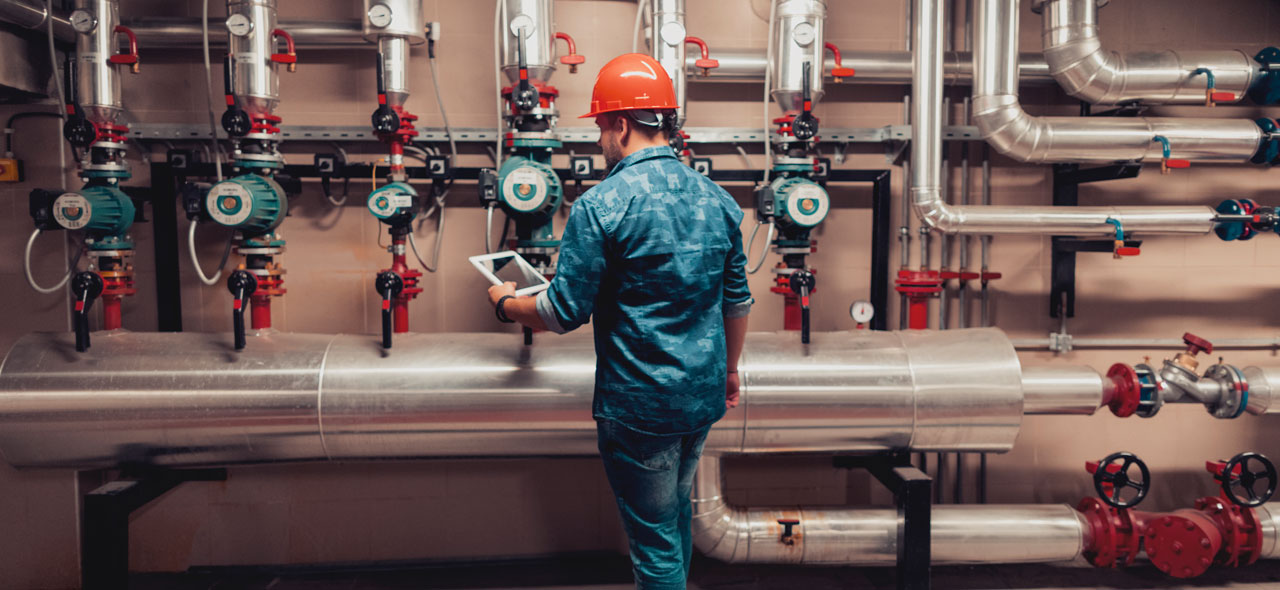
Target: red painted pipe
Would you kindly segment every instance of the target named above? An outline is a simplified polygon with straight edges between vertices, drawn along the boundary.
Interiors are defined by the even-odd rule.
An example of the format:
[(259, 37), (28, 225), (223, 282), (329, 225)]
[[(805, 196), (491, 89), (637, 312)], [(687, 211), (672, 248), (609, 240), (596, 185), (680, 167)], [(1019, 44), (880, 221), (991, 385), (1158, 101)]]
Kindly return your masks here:
[(103, 296), (103, 330), (109, 331), (114, 330), (119, 330), (122, 326), (122, 298), (118, 296)]
[(272, 325), (271, 318), (271, 296), (264, 294), (255, 294), (251, 296), (252, 329), (257, 330), (261, 330), (270, 329)]

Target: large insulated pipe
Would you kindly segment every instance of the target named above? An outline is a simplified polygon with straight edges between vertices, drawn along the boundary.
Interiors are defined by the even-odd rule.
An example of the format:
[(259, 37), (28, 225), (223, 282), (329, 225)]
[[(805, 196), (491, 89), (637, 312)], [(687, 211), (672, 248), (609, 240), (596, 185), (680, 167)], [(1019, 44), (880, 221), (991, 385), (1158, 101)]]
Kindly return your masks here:
[(774, 0), (778, 3), (774, 9), (776, 13), (770, 35), (773, 54), (773, 64), (770, 83), (771, 95), (783, 112), (794, 112), (802, 110), (804, 89), (804, 64), (809, 63), (813, 73), (809, 77), (809, 87), (812, 103), (819, 103), (824, 93), (824, 77), (815, 74), (824, 62), (824, 25), (826, 14), (826, 0)]
[(547, 82), (556, 69), (555, 50), (554, 45), (556, 28), (552, 0), (501, 0), (505, 18), (500, 36), (500, 48), (502, 57), (501, 68), (510, 83), (514, 84), (519, 81), (518, 53), (520, 45), (518, 34), (524, 37), (524, 51), (530, 79)]
[(1022, 377), (1024, 405), (1024, 414), (1068, 414), (1091, 415), (1103, 404), (1107, 383), (1098, 372), (1087, 366), (1060, 366), (1024, 367)]
[(109, 61), (116, 52), (116, 27), (120, 24), (118, 0), (77, 0), (74, 6), (92, 16), (94, 23), (92, 30), (76, 36), (75, 95), (87, 117), (95, 123), (117, 123), (123, 110), (121, 82), (117, 66)]
[[(387, 354), (373, 336), (274, 334), (259, 335), (247, 355), (233, 351), (230, 337), (218, 334), (124, 333), (99, 334), (88, 353), (74, 353), (74, 339), (64, 334), (30, 334), (16, 343), (0, 368), (0, 455), (18, 467), (94, 468), (132, 461), (174, 466), (287, 461), (433, 457), (590, 455), (596, 453), (594, 424), (590, 411), (594, 387), (595, 356), (591, 339), (585, 335), (541, 339), (536, 346), (522, 347), (518, 336), (505, 334), (408, 334)], [(715, 426), (706, 446), (711, 453), (921, 450), (1008, 451), (1016, 438), (1024, 411), (1022, 373), (1012, 345), (999, 329), (977, 329), (940, 332), (842, 332), (813, 334), (811, 344), (802, 346), (796, 333), (750, 334), (740, 367), (744, 401)], [(1037, 405), (1071, 405), (1041, 398)], [(1077, 399), (1079, 392), (1063, 392), (1066, 399)]]
[(402, 106), (410, 95), (409, 76), (409, 66), (410, 48), (426, 42), (421, 0), (364, 0), (364, 22), (363, 33), (365, 40), (377, 44), (382, 60), (383, 77), (387, 104), (391, 106)]
[(275, 50), (275, 32), (277, 28), (277, 0), (228, 0), (226, 25), (229, 42), (229, 51), (233, 63), (233, 90), (239, 106), (253, 116), (272, 115), (279, 102), (279, 78), (276, 64), (271, 60)]
[(686, 68), (686, 44), (687, 30), (685, 24), (685, 0), (649, 0), (652, 6), (651, 17), (651, 32), (650, 46), (651, 56), (661, 64), (672, 81), (679, 107), (677, 111), (678, 126), (683, 127), (687, 114), (687, 71), (703, 71), (692, 63), (698, 59), (696, 55)]
[[(1215, 212), (1208, 207), (1052, 207), (954, 206), (944, 202), (941, 191), (942, 117), (942, 15), (938, 0), (914, 0), (914, 80), (911, 103), (913, 126), (911, 181), (912, 201), (918, 216), (935, 231), (954, 234), (1047, 234), (1093, 236), (1114, 236), (1115, 228), (1108, 220), (1120, 221), (1126, 232), (1150, 234), (1161, 233), (1206, 234), (1214, 227)], [(1125, 123), (1113, 118), (1105, 120), (1054, 118), (1037, 119), (1027, 116), (1017, 104), (1016, 77), (1011, 77), (1009, 66), (1016, 66), (1016, 42), (1006, 37), (1017, 28), (1016, 0), (977, 0), (974, 27), (976, 81), (973, 106), (976, 120), (992, 136), (1004, 133), (1003, 128), (992, 129), (993, 113), (1013, 116), (1016, 121), (1063, 121), (1063, 130), (1075, 130), (1074, 124), (1096, 129), (1099, 123)], [(998, 87), (1006, 93), (996, 96), (988, 91)], [(1106, 137), (1089, 134), (1097, 141)], [(1011, 110), (998, 105), (1012, 105)]]
[[(0, 0), (0, 21), (6, 22), (42, 32), (46, 31), (49, 14), (46, 4), (43, 0)], [(53, 15), (54, 33), (57, 40), (65, 42), (75, 42), (77, 34), (72, 27), (66, 14), (60, 14), (55, 11)], [(197, 21), (197, 33), (199, 28)]]
[[(896, 508), (820, 508), (798, 507), (771, 509), (739, 508), (726, 502), (721, 482), (720, 457), (704, 454), (694, 481), (692, 529), (695, 548), (709, 557), (732, 563), (783, 563), (787, 564), (884, 566), (896, 563), (898, 553), (897, 540), (901, 520)], [(1042, 505), (965, 505), (933, 506), (930, 516), (932, 564), (940, 565), (1071, 562), (1080, 556), (1085, 546), (1089, 525), (1077, 511), (1065, 504)], [(798, 520), (787, 537), (779, 520)]]
[[(907, 51), (842, 51), (842, 65), (854, 69), (858, 74), (847, 81), (860, 84), (910, 84), (912, 80), (912, 53)], [(719, 67), (711, 70), (708, 76), (702, 76), (694, 64), (698, 56), (686, 56), (686, 66), (689, 78), (694, 81), (725, 82), (758, 82), (763, 80), (767, 58), (765, 50), (745, 48), (723, 48), (716, 46), (713, 56), (720, 62)], [(944, 81), (946, 85), (969, 85), (972, 81), (972, 58), (969, 52), (945, 52), (944, 57)], [(1055, 83), (1042, 56), (1038, 53), (1027, 53), (1020, 56), (1019, 62), (1021, 83), (1025, 85), (1050, 85)], [(835, 60), (829, 57), (824, 59), (824, 75), (830, 79)]]
[(1207, 84), (1211, 74), (1218, 92), (1230, 93), (1234, 98), (1222, 97), (1224, 102), (1239, 102), (1262, 74), (1261, 66), (1246, 53), (1236, 50), (1206, 51), (1138, 51), (1123, 53), (1104, 49), (1098, 37), (1098, 2), (1094, 0), (1040, 0), (1035, 9), (1042, 13), (1044, 58), (1052, 75), (1067, 93), (1074, 97), (1096, 104), (1109, 105), (1137, 101), (1150, 104), (1205, 104)]
[(1259, 149), (1263, 136), (1262, 129), (1251, 119), (1123, 117), (1090, 118), (1086, 117), (1034, 117), (1024, 111), (1018, 99), (1018, 42), (1019, 0), (980, 0), (973, 23), (974, 51), (973, 120), (983, 137), (1002, 154), (1019, 161), (1032, 163), (1158, 161), (1162, 158), (1162, 145), (1155, 137), (1166, 138), (1173, 158), (1198, 161), (1248, 162)]

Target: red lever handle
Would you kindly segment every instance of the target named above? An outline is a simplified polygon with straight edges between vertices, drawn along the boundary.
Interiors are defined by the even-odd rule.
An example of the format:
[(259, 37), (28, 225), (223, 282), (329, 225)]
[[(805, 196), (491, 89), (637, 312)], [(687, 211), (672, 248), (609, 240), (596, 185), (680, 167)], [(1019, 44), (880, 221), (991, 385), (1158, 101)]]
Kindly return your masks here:
[(1209, 97), (1212, 102), (1233, 102), (1237, 100), (1236, 95), (1230, 92), (1218, 92), (1210, 92)]
[(842, 56), (838, 47), (834, 44), (830, 42), (824, 42), (825, 49), (832, 52), (835, 63), (835, 67), (832, 72), (835, 82), (840, 83), (844, 77), (854, 77), (855, 71), (851, 68), (846, 68), (842, 66)]
[(286, 54), (273, 54), (270, 59), (276, 63), (288, 64), (288, 72), (295, 72), (297, 60), (294, 40), (290, 34), (282, 29), (277, 28), (272, 31), (272, 38), (281, 37), (285, 39), (287, 50)]
[(1194, 355), (1203, 352), (1210, 355), (1213, 351), (1213, 347), (1212, 343), (1191, 333), (1184, 333), (1183, 340), (1187, 347), (1187, 353)]
[(131, 65), (133, 74), (139, 73), (138, 43), (135, 33), (127, 27), (122, 25), (118, 25), (113, 29), (113, 33), (118, 34), (122, 33), (126, 35), (129, 47), (127, 52), (113, 55), (108, 58), (109, 63), (116, 64)]
[(698, 46), (701, 54), (701, 58), (695, 61), (695, 66), (702, 69), (703, 76), (709, 76), (709, 69), (718, 68), (719, 64), (718, 60), (709, 58), (709, 48), (707, 44), (703, 39), (693, 36), (686, 36), (685, 41), (686, 44), (692, 44)]
[(563, 40), (567, 43), (568, 54), (560, 58), (561, 63), (570, 66), (570, 74), (577, 73), (577, 66), (585, 62), (585, 57), (576, 53), (576, 43), (568, 33), (558, 32), (554, 36), (555, 39)]

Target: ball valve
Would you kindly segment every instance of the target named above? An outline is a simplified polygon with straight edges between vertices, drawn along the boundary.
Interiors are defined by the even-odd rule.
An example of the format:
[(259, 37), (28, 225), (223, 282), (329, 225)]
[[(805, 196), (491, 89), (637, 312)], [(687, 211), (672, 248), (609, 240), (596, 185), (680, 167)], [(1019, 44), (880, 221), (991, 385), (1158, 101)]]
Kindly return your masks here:
[(227, 286), (233, 297), (233, 337), (235, 350), (243, 350), (246, 345), (244, 315), (246, 304), (258, 289), (258, 281), (254, 275), (244, 270), (237, 270), (228, 277)]
[(1143, 363), (1133, 366), (1118, 363), (1110, 368), (1105, 389), (1106, 403), (1117, 417), (1125, 417), (1136, 414), (1142, 417), (1153, 417), (1165, 403), (1201, 403), (1216, 418), (1237, 418), (1245, 412), (1249, 398), (1249, 385), (1243, 371), (1232, 365), (1220, 363), (1207, 368), (1203, 376), (1197, 374), (1199, 353), (1213, 353), (1213, 343), (1186, 332), (1182, 339), (1188, 348), (1171, 359), (1165, 360), (1159, 370)]
[(73, 327), (75, 334), (75, 348), (77, 352), (84, 352), (88, 350), (90, 342), (88, 313), (93, 303), (103, 292), (105, 286), (103, 279), (98, 273), (90, 271), (84, 271), (77, 274), (72, 280), (70, 285), (73, 296), (75, 300), (73, 316)]

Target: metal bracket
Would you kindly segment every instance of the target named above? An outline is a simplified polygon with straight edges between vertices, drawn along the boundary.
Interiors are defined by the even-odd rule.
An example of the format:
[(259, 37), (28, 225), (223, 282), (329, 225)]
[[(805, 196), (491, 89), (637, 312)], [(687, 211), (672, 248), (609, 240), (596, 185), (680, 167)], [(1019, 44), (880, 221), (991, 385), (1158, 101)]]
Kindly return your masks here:
[[(1051, 265), (1051, 289), (1049, 297), (1049, 313), (1051, 318), (1074, 317), (1075, 289), (1075, 265), (1077, 252), (1112, 252), (1114, 247), (1113, 240), (1089, 240), (1053, 235), (1051, 242), (1052, 246)], [(1053, 169), (1053, 205), (1058, 206), (1078, 206), (1078, 186), (1084, 183), (1133, 178), (1137, 177), (1141, 170), (1141, 164), (1130, 162), (1119, 164), (1083, 169), (1077, 164), (1054, 164)], [(1140, 241), (1126, 240), (1126, 246), (1140, 246)]]
[(866, 469), (893, 493), (898, 511), (896, 586), (899, 590), (929, 590), (931, 581), (931, 517), (932, 479), (925, 473), (910, 464), (910, 453), (891, 453), (871, 456), (838, 456), (833, 459), (833, 466), (840, 468), (855, 468)]

